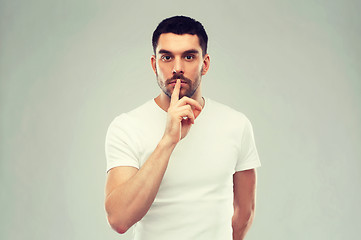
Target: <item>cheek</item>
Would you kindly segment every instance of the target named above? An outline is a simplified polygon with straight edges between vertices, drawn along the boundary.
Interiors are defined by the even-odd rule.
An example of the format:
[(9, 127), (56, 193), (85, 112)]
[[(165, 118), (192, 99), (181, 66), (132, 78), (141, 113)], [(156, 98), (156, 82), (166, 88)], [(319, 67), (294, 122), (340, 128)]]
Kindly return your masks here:
[(163, 64), (157, 64), (157, 71), (159, 76), (167, 76), (167, 75), (169, 71), (167, 66)]
[(197, 76), (200, 74), (201, 74), (202, 69), (203, 65), (204, 64), (195, 64), (192, 66), (190, 66), (189, 71), (190, 73), (191, 71), (192, 75)]

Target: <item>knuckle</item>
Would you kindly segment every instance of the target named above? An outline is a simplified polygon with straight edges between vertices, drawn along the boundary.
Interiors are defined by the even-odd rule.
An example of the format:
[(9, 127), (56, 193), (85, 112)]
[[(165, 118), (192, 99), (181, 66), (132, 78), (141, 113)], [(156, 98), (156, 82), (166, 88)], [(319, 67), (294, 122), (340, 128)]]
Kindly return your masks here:
[(191, 99), (188, 97), (187, 96), (183, 96), (179, 101), (185, 102), (189, 102)]

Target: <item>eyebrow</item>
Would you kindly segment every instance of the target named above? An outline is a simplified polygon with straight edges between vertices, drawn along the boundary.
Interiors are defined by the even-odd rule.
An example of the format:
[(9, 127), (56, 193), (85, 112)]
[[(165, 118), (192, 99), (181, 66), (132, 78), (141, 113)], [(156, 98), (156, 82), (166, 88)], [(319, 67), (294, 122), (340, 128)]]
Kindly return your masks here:
[(167, 50), (161, 49), (157, 52), (160, 54), (171, 54), (171, 52)]
[(185, 51), (184, 54), (199, 54), (199, 51), (195, 49), (192, 49)]
[[(195, 49), (192, 49), (188, 50), (182, 53), (183, 55), (186, 54), (199, 54), (199, 51)], [(169, 51), (164, 49), (161, 49), (157, 52), (160, 54), (171, 54), (173, 53)]]

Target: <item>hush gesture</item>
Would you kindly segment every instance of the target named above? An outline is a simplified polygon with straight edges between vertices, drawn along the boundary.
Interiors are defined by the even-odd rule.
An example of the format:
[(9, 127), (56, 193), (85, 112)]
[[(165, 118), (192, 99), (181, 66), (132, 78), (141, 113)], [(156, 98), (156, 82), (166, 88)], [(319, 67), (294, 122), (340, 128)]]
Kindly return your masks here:
[(185, 96), (180, 99), (179, 98), (181, 87), (181, 80), (177, 79), (171, 98), (170, 104), (168, 110), (167, 124), (164, 135), (168, 139), (174, 144), (176, 144), (182, 139), (186, 136), (195, 120), (199, 115), (202, 110), (202, 106), (195, 100)]

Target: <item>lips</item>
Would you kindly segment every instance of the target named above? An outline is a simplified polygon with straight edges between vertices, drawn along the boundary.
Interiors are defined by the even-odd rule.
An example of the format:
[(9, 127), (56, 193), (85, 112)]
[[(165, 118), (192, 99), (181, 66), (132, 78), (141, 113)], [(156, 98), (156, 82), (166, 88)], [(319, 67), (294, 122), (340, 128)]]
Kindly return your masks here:
[(179, 79), (181, 80), (181, 84), (188, 84), (188, 86), (191, 82), (191, 81), (183, 77), (183, 78), (172, 78), (167, 80), (166, 83), (167, 84), (175, 84), (177, 81)]
[[(169, 84), (175, 84), (177, 80), (173, 80), (168, 83)], [(181, 80), (181, 83), (188, 84), (188, 82), (184, 80)]]
[(191, 85), (191, 83), (192, 81), (184, 76), (183, 73), (175, 73), (171, 78), (167, 79), (165, 83), (167, 84), (165, 85), (175, 84), (179, 78), (181, 80), (181, 84), (184, 85), (184, 84)]

